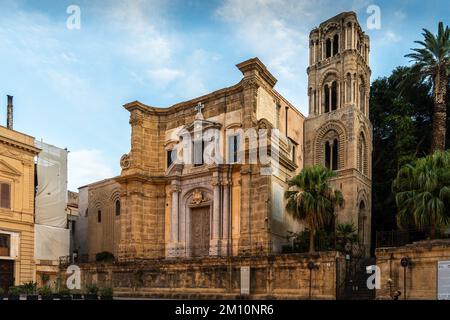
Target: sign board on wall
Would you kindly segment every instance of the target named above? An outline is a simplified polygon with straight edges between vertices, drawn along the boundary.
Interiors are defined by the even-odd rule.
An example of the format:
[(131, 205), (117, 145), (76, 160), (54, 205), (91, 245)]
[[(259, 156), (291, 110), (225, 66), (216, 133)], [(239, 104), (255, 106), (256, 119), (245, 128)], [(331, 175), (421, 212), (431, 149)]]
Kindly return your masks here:
[(250, 293), (250, 267), (248, 266), (244, 267), (241, 267), (240, 274), (241, 272), (241, 295), (249, 295)]
[(439, 300), (450, 300), (450, 261), (439, 261), (438, 264), (437, 287), (438, 293), (437, 291), (438, 299)]

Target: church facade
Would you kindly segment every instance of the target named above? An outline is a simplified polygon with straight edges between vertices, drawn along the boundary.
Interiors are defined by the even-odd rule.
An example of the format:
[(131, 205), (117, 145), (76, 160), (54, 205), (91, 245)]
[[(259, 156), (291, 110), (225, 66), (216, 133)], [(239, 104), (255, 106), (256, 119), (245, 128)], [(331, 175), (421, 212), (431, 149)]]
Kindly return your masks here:
[[(288, 233), (302, 230), (303, 226), (286, 213), (284, 193), (288, 188), (287, 181), (306, 167), (319, 164), (336, 171), (337, 175), (333, 180), (333, 185), (344, 193), (345, 205), (336, 212), (336, 223), (346, 222), (353, 223), (358, 230), (361, 242), (370, 248), (371, 200), (371, 167), (372, 137), (368, 103), (370, 85), (369, 40), (359, 25), (355, 13), (348, 11), (326, 21), (310, 33), (310, 58), (308, 72), (309, 117), (305, 117), (274, 88), (277, 81), (257, 57), (236, 65), (243, 75), (239, 84), (166, 108), (157, 108), (135, 101), (123, 106), (130, 112), (131, 138), (131, 151), (121, 158), (121, 175), (113, 179), (115, 186), (109, 196), (102, 188), (102, 183), (92, 185), (89, 194), (88, 213), (108, 212), (115, 217), (104, 219), (114, 227), (114, 243), (107, 244), (121, 261), (158, 258), (189, 258), (203, 256), (223, 256), (271, 252), (279, 252), (287, 240)], [(89, 226), (89, 233), (95, 233), (103, 221), (95, 216), (95, 227)], [(97, 201), (96, 193), (111, 201)], [(95, 250), (102, 251), (101, 245)]]

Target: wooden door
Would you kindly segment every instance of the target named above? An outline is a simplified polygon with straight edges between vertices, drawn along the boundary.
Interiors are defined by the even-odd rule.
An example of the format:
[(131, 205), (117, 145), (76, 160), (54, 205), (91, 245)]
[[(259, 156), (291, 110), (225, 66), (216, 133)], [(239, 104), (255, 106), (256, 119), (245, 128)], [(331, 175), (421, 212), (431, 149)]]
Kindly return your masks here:
[(10, 260), (0, 260), (0, 288), (2, 288), (6, 290), (10, 287), (14, 285), (14, 261)]
[(210, 231), (210, 207), (203, 207), (201, 208), (195, 208), (191, 209), (191, 238), (192, 256), (196, 257), (201, 256), (205, 256), (209, 255)]

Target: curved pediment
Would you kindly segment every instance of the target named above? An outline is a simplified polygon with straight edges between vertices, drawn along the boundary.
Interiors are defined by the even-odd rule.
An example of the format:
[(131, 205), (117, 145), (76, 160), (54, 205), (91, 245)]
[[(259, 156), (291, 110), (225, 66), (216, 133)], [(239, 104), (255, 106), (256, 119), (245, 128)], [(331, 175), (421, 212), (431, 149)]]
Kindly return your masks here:
[(200, 119), (195, 119), (191, 124), (184, 127), (183, 129), (191, 133), (200, 129), (203, 131), (210, 129), (220, 129), (222, 126), (222, 124), (213, 121)]

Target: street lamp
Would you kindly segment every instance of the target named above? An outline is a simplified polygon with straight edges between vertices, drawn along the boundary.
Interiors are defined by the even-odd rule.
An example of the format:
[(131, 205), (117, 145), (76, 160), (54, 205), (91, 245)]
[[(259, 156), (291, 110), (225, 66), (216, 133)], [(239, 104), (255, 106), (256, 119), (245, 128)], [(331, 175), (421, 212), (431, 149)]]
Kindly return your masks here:
[(310, 261), (307, 266), (310, 272), (309, 287), (309, 300), (313, 299), (312, 298), (312, 270), (316, 268), (317, 267), (315, 263), (312, 261)]
[(411, 267), (411, 259), (408, 257), (403, 257), (400, 262), (401, 265), (404, 269), (404, 300), (406, 300), (406, 293), (407, 295), (406, 288), (407, 285), (406, 280), (407, 269), (410, 265)]

